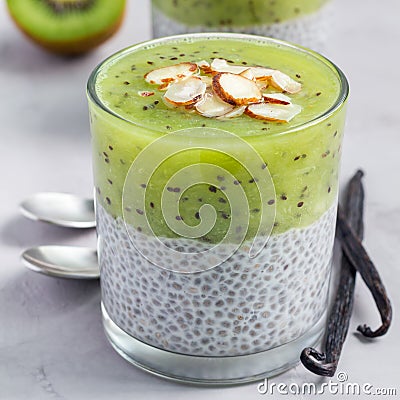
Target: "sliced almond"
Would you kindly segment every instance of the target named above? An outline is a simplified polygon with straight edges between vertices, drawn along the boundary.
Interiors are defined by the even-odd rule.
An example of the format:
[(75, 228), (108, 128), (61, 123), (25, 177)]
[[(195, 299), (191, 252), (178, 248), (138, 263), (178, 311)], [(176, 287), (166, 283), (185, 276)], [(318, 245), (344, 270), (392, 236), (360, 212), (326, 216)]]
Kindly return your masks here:
[(253, 73), (251, 68), (249, 68), (247, 69), (239, 74), (239, 75), (251, 80), (255, 80), (255, 77)]
[(224, 101), (230, 104), (239, 106), (257, 102), (262, 98), (261, 92), (256, 83), (242, 76), (230, 73), (219, 73), (213, 77), (213, 82), (212, 86), (215, 93)]
[(175, 105), (166, 100), (164, 96), (162, 96), (161, 99), (166, 106), (171, 109), (175, 109), (178, 108), (178, 105)]
[(195, 108), (202, 116), (210, 118), (217, 117), (224, 115), (235, 108), (233, 106), (220, 100), (218, 96), (216, 95), (210, 90), (206, 92), (202, 99), (196, 103)]
[(288, 122), (301, 112), (301, 106), (293, 104), (288, 105), (261, 103), (256, 104), (252, 104), (247, 107), (245, 111), (246, 114), (253, 118), (263, 120), (279, 122)]
[(185, 62), (153, 70), (146, 74), (144, 77), (147, 82), (151, 84), (157, 84), (161, 85), (174, 82), (191, 76), (197, 72), (198, 68), (197, 64), (188, 62)]
[(158, 86), (158, 90), (163, 91), (167, 90), (170, 85), (170, 83), (164, 83)]
[(268, 68), (260, 67), (250, 67), (251, 71), (253, 74), (254, 78), (260, 81), (268, 81), (272, 76), (275, 71), (276, 70)]
[(302, 85), (298, 82), (294, 80), (289, 76), (277, 70), (273, 72), (273, 73), (270, 80), (271, 85), (278, 89), (292, 94), (297, 93), (302, 89)]
[(196, 103), (192, 103), (194, 104), (191, 104), (183, 106), (186, 111), (190, 113), (194, 113), (196, 111), (195, 108)]
[(140, 91), (138, 92), (139, 96), (144, 97), (149, 97), (154, 95), (155, 94), (154, 92), (146, 91)]
[(193, 104), (200, 100), (204, 94), (206, 90), (206, 84), (198, 77), (190, 77), (186, 79), (172, 84), (171, 84), (168, 89), (164, 96), (165, 100), (176, 106), (185, 106)]
[(210, 63), (205, 60), (202, 60), (196, 63), (197, 64), (199, 68), (208, 68), (210, 67)]
[(234, 118), (240, 116), (245, 112), (246, 106), (239, 106), (241, 107), (236, 107), (231, 111), (217, 118), (222, 120), (225, 119), (229, 119)]
[(200, 75), (200, 79), (208, 86), (206, 87), (211, 87), (212, 85), (212, 77), (204, 75), (202, 75), (201, 77)]
[(205, 60), (201, 60), (203, 61), (197, 62), (197, 64), (202, 72), (205, 74), (209, 74), (209, 75), (213, 73), (212, 68), (211, 70), (210, 64)]
[(263, 96), (265, 102), (270, 103), (278, 104), (287, 105), (291, 104), (291, 99), (287, 96), (282, 93), (264, 93)]
[(269, 85), (267, 80), (257, 80), (256, 83), (258, 87), (261, 91), (265, 90)]
[(227, 62), (227, 60), (217, 58), (212, 61), (211, 66), (211, 70), (217, 73), (222, 72), (227, 72), (235, 74), (239, 74), (243, 72), (248, 69), (249, 69), (249, 67), (243, 66), (232, 65)]

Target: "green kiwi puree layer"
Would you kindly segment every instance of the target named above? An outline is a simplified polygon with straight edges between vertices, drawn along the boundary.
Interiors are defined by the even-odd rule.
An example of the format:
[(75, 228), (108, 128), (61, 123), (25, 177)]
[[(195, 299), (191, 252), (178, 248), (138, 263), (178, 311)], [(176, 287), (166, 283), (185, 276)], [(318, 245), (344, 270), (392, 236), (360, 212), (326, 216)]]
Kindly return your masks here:
[[(240, 185), (246, 194), (250, 211), (249, 238), (257, 231), (261, 212), (268, 207), (276, 207), (275, 233), (280, 233), (292, 228), (307, 226), (315, 221), (336, 202), (338, 189), (338, 170), (345, 113), (344, 104), (338, 105), (338, 99), (346, 90), (336, 69), (320, 56), (274, 41), (246, 37), (220, 35), (216, 36), (179, 37), (140, 45), (120, 53), (104, 63), (89, 83), (91, 126), (93, 141), (94, 174), (98, 201), (114, 217), (122, 216), (123, 211), (145, 213), (155, 233), (164, 236), (175, 236), (162, 218), (161, 197), (163, 188), (168, 186), (168, 179), (181, 169), (196, 163), (209, 163), (227, 170), (226, 174), (219, 172), (215, 184), (198, 183), (180, 193), (178, 218), (192, 226), (199, 225), (199, 208), (204, 204), (211, 204), (217, 212), (217, 224), (203, 239), (210, 242), (218, 241), (226, 234), (233, 213), (228, 200), (230, 192), (235, 185)], [(207, 118), (193, 112), (167, 107), (162, 99), (164, 92), (144, 80), (144, 75), (151, 70), (185, 61), (194, 62), (204, 60), (210, 61), (215, 58), (224, 58), (237, 65), (257, 65), (278, 69), (303, 84), (301, 92), (291, 95), (292, 102), (301, 106), (303, 111), (287, 124), (257, 120), (245, 115), (228, 120)], [(227, 156), (205, 148), (182, 152), (165, 161), (148, 182), (139, 182), (136, 190), (146, 190), (145, 210), (139, 210), (122, 200), (123, 187), (130, 166), (141, 151), (156, 139), (178, 130), (202, 127), (223, 130), (239, 136), (260, 154), (259, 176), (251, 176), (244, 166)], [(275, 188), (276, 196), (261, 202), (256, 183), (269, 169)], [(211, 147), (221, 141), (216, 130), (206, 138)], [(196, 136), (188, 132), (183, 138), (189, 146), (196, 147)], [(165, 155), (174, 150), (174, 140), (164, 147)], [(154, 95), (147, 97), (140, 96), (141, 91), (152, 91)], [(225, 152), (229, 153), (229, 140), (224, 139)], [(148, 163), (154, 162), (150, 153)], [(168, 188), (177, 191), (181, 188)]]
[(309, 14), (318, 10), (328, 1), (326, 0), (217, 0), (153, 0), (151, 4), (166, 15), (175, 20), (188, 25), (197, 26), (201, 25), (209, 27), (230, 25), (231, 26), (242, 26), (277, 23), (296, 18), (300, 16)]

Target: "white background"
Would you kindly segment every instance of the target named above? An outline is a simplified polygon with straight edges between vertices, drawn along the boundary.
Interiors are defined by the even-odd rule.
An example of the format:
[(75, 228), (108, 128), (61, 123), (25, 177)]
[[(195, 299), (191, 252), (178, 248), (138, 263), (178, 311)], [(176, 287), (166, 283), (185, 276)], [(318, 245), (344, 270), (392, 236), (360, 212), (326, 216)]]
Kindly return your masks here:
[[(24, 248), (41, 244), (68, 244), (95, 245), (94, 231), (80, 232), (53, 227), (26, 220), (18, 214), (18, 203), (31, 193), (39, 191), (61, 191), (90, 196), (92, 192), (89, 131), (85, 91), (86, 78), (97, 63), (120, 48), (150, 38), (150, 13), (147, 1), (129, 1), (128, 13), (122, 29), (115, 37), (98, 50), (82, 58), (67, 60), (48, 55), (28, 42), (15, 27), (7, 14), (4, 1), (0, 5), (0, 167), (0, 188), (0, 399), (46, 399), (57, 398), (77, 400), (126, 399), (257, 399), (274, 397), (258, 395), (255, 384), (231, 388), (208, 389), (176, 384), (154, 377), (131, 366), (116, 354), (106, 340), (102, 330), (99, 305), (100, 299), (98, 282), (80, 282), (53, 279), (25, 270), (18, 257)], [(396, 307), (400, 299), (400, 201), (400, 118), (399, 85), (400, 2), (396, 0), (376, 1), (368, 0), (358, 1), (338, 0), (333, 36), (326, 54), (344, 70), (351, 84), (351, 100), (349, 105), (341, 180), (343, 185), (358, 166), (365, 169), (367, 194), (366, 211), (366, 246), (378, 266), (392, 299), (395, 310), (394, 324), (386, 336), (369, 343), (353, 333), (360, 322), (378, 326), (379, 319), (371, 298), (362, 281), (358, 279), (354, 313), (338, 370), (347, 372), (350, 382), (369, 383), (377, 387), (397, 387), (399, 396), (399, 323), (396, 317)], [(323, 382), (300, 366), (272, 380), (277, 383)], [(290, 398), (276, 394), (275, 398)]]

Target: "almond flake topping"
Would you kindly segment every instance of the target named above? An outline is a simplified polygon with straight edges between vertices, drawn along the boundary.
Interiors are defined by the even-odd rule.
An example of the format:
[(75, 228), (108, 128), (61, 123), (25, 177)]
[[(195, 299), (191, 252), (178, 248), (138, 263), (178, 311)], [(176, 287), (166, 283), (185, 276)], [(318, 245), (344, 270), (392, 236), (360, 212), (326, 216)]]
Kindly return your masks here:
[(239, 75), (244, 77), (250, 80), (256, 81), (255, 80), (255, 78), (254, 73), (253, 73), (251, 68), (249, 68), (245, 70), (239, 74)]
[(263, 96), (265, 102), (267, 103), (271, 103), (287, 105), (291, 104), (291, 99), (287, 96), (282, 93), (264, 93)]
[(281, 72), (276, 70), (272, 74), (270, 81), (271, 85), (278, 89), (291, 94), (297, 93), (301, 90), (302, 86), (299, 82), (297, 82), (287, 75)]
[(220, 119), (229, 119), (234, 118), (240, 116), (245, 112), (246, 106), (239, 106), (241, 107), (236, 107), (231, 111), (217, 118)]
[(205, 75), (201, 75), (203, 76), (199, 76), (201, 80), (205, 83), (207, 87), (211, 87), (212, 85), (212, 77)]
[(198, 62), (195, 63), (197, 64), (199, 68), (210, 68), (210, 66), (209, 62), (206, 61), (206, 60), (202, 60)]
[(174, 83), (170, 85), (167, 91), (164, 96), (167, 101), (174, 105), (183, 106), (190, 105), (195, 103), (201, 99), (205, 93), (206, 89), (206, 84), (198, 77), (190, 77), (185, 80)]
[(222, 59), (217, 58), (212, 61), (211, 66), (211, 70), (216, 73), (224, 72), (236, 74), (239, 74), (243, 72), (248, 69), (250, 68), (246, 66), (243, 66), (231, 65), (226, 61), (228, 60)]
[(302, 109), (301, 106), (293, 104), (287, 105), (276, 104), (260, 103), (255, 103), (257, 104), (252, 104), (247, 107), (245, 113), (250, 116), (254, 118), (263, 120), (281, 122), (288, 122), (301, 112)]
[(266, 81), (256, 80), (256, 83), (260, 90), (263, 91), (268, 88), (269, 84), (268, 85), (268, 81)]
[(223, 72), (225, 73), (219, 73), (213, 77), (213, 91), (224, 101), (233, 105), (244, 105), (257, 102), (262, 98), (261, 92), (255, 82), (239, 75)]
[(251, 67), (251, 71), (253, 74), (254, 78), (260, 81), (268, 81), (272, 76), (275, 71), (276, 70), (272, 69), (261, 67)]
[(198, 70), (197, 64), (188, 62), (184, 62), (182, 63), (173, 65), (153, 70), (146, 74), (144, 77), (147, 82), (151, 84), (156, 84), (163, 85), (189, 77), (195, 74)]
[(219, 99), (220, 98), (211, 91), (208, 91), (200, 101), (196, 103), (195, 109), (203, 116), (210, 118), (215, 117), (219, 117), (224, 115), (233, 110), (233, 106)]
[[(279, 122), (288, 122), (301, 112), (301, 106), (292, 103), (292, 98), (283, 93), (292, 94), (298, 93), (302, 89), (302, 85), (281, 71), (260, 66), (235, 65), (230, 61), (218, 58), (212, 60), (211, 64), (204, 59), (195, 63), (185, 62), (149, 71), (144, 77), (149, 84), (157, 84), (160, 91), (166, 91), (162, 99), (169, 108), (178, 108), (193, 113), (197, 113), (204, 117), (225, 120), (238, 117), (243, 114), (256, 119)], [(141, 91), (137, 93), (143, 97), (151, 96), (155, 92)], [(265, 92), (269, 88), (273, 89), (269, 92)]]
[(142, 97), (149, 97), (154, 95), (155, 93), (156, 92), (148, 91), (139, 91), (138, 94)]
[(205, 60), (202, 60), (196, 63), (200, 69), (204, 74), (212, 74), (212, 72), (213, 72), (209, 63)]

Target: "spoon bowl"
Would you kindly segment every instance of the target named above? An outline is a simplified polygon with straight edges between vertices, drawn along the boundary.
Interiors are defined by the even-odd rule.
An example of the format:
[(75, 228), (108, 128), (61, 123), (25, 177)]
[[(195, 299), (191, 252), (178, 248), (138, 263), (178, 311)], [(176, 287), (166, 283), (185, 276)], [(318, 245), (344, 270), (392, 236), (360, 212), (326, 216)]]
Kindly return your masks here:
[(91, 248), (67, 246), (40, 246), (25, 250), (21, 256), (22, 261), (25, 266), (34, 271), (49, 276), (73, 279), (98, 279), (100, 275), (96, 250)]
[(23, 201), (20, 205), (20, 210), (23, 215), (30, 219), (37, 221), (41, 221), (51, 223), (55, 225), (72, 228), (92, 228), (96, 226), (94, 203), (93, 199), (88, 199), (69, 194), (48, 192), (46, 193), (39, 193), (35, 194)]

